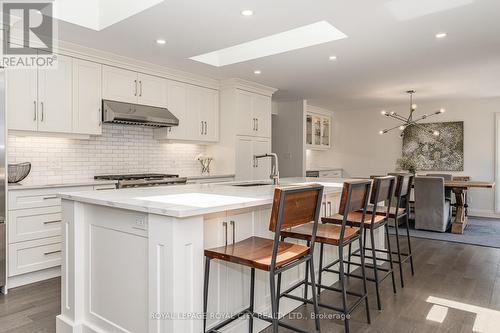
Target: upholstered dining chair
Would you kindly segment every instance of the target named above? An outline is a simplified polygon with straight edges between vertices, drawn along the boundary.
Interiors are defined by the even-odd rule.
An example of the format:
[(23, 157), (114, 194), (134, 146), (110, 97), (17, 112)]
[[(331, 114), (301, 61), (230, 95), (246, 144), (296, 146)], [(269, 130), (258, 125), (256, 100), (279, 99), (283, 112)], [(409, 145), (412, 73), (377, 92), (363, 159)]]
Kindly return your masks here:
[(448, 228), (451, 217), (451, 206), (450, 201), (445, 197), (444, 182), (444, 177), (417, 176), (415, 179), (414, 194), (415, 192), (415, 229), (422, 230), (428, 230), (432, 231), (445, 232)]

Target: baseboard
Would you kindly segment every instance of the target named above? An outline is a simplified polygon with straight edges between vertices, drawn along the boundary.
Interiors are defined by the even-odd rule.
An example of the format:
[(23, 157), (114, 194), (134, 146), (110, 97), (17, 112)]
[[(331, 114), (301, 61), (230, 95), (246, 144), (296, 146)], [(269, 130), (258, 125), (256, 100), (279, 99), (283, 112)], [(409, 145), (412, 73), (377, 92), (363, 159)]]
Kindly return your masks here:
[(496, 218), (500, 219), (500, 213), (497, 213), (493, 210), (489, 210), (473, 209), (469, 208), (468, 211), (468, 215), (471, 217), (477, 217), (492, 218)]
[(29, 284), (49, 279), (61, 276), (61, 270), (60, 266), (56, 266), (58, 267), (54, 267), (34, 272), (8, 277), (7, 282), (7, 289), (9, 289)]

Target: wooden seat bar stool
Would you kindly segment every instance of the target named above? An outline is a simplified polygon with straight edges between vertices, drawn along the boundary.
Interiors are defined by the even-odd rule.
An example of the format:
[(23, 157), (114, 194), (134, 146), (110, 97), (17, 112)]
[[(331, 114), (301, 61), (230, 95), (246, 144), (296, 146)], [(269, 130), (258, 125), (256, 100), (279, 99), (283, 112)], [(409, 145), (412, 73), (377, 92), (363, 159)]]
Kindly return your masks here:
[[(313, 235), (314, 226), (311, 223), (299, 226), (282, 232), (283, 239), (290, 238), (305, 240), (309, 244), (315, 241), (322, 245), (335, 246), (338, 248), (338, 260), (336, 261), (339, 265), (340, 288), (336, 288), (332, 286), (321, 285), (319, 281), (317, 287), (323, 289), (342, 293), (342, 307), (340, 307), (320, 302), (317, 305), (343, 314), (344, 320), (345, 332), (349, 332), (349, 317), (356, 307), (365, 301), (367, 321), (370, 323), (370, 316), (364, 266), (364, 259), (363, 255), (361, 256), (363, 284), (363, 291), (359, 293), (347, 290), (346, 283), (344, 276), (344, 248), (354, 242), (358, 242), (360, 247), (363, 248), (363, 242), (364, 212), (360, 218), (361, 223), (358, 227), (348, 226), (347, 220), (347, 216), (359, 210), (365, 211), (367, 207), (371, 183), (368, 179), (360, 181), (347, 181), (344, 183), (340, 205), (340, 213), (344, 216), (341, 225), (329, 224), (319, 224), (315, 239)], [(305, 278), (280, 294), (280, 297), (285, 297), (300, 301), (305, 299), (307, 303), (311, 303), (307, 296), (308, 288), (310, 285), (314, 296), (315, 286), (314, 281), (309, 282), (307, 268)], [(304, 285), (304, 298), (293, 295), (291, 292)], [(350, 307), (347, 302), (347, 295), (355, 296), (357, 299)], [(280, 280), (280, 276), (278, 276), (278, 285)]]
[[(394, 173), (390, 175), (397, 177), (395, 193), (396, 205), (390, 208), (389, 214), (389, 218), (394, 221), (395, 234), (396, 238), (396, 251), (391, 252), (398, 257), (392, 260), (399, 265), (401, 287), (404, 288), (404, 281), (403, 264), (409, 261), (412, 275), (414, 275), (414, 268), (410, 234), (409, 229), (409, 200), (411, 191), (413, 184), (414, 176), (410, 174), (398, 174)], [(407, 245), (407, 253), (401, 252), (400, 236), (399, 229), (400, 221), (403, 217), (406, 229)], [(385, 207), (379, 207), (377, 210), (377, 214), (386, 214)], [(376, 249), (376, 252), (387, 254), (388, 250)], [(373, 211), (373, 207), (369, 207), (367, 212), (372, 213)], [(381, 261), (388, 261), (388, 259), (380, 258)]]
[[(308, 186), (280, 188), (275, 189), (269, 229), (274, 233), (274, 239), (254, 237), (226, 246), (205, 250), (204, 317), (204, 332), (217, 332), (224, 327), (245, 315), (249, 317), (249, 332), (253, 333), (253, 317), (272, 323), (273, 332), (277, 333), (280, 326), (296, 332), (304, 333), (308, 332), (279, 320), (278, 305), (278, 297), (279, 293), (276, 288), (276, 275), (280, 274), (305, 262), (309, 269), (311, 281), (315, 281), (313, 258), (315, 240), (320, 213), (324, 186), (313, 184)], [(207, 331), (206, 326), (210, 264), (213, 259), (235, 263), (249, 267), (251, 271), (250, 280), (250, 306), (211, 328)], [(269, 272), (271, 297), (271, 317), (254, 312), (255, 269)], [(308, 246), (281, 241), (281, 234), (284, 229), (312, 223), (312, 243)], [(315, 324), (315, 332), (320, 332), (320, 326), (316, 293), (314, 291), (312, 299)]]
[[(358, 227), (363, 224), (360, 217), (365, 214), (364, 242), (364, 246), (354, 251), (349, 250), (350, 255), (347, 261), (348, 266), (347, 273), (343, 273), (348, 277), (361, 278), (364, 276), (349, 272), (351, 265), (364, 267), (361, 263), (356, 262), (352, 260), (351, 255), (356, 254), (363, 255), (365, 259), (371, 259), (372, 265), (365, 264), (366, 268), (372, 269), (374, 274), (374, 278), (367, 277), (366, 280), (375, 283), (378, 309), (382, 311), (382, 306), (380, 294), (380, 283), (388, 277), (391, 276), (393, 288), (393, 292), (397, 293), (395, 280), (391, 246), (389, 239), (388, 221), (392, 199), (394, 194), (395, 180), (395, 176), (386, 176), (382, 177), (374, 177), (370, 198), (370, 203), (376, 212), (381, 202), (388, 202), (387, 206), (384, 214), (373, 214), (361, 212), (360, 211), (351, 213), (347, 216), (347, 223), (353, 226)], [(386, 239), (389, 268), (379, 267), (378, 263), (379, 259), (376, 254), (374, 230), (385, 227), (385, 233)], [(321, 218), (323, 223), (342, 224), (345, 218), (342, 214), (337, 214), (333, 216)], [(323, 271), (340, 274), (341, 272), (330, 268), (337, 262), (335, 261), (323, 267), (320, 259), (320, 276)], [(366, 243), (366, 234), (369, 229), (370, 233), (370, 247)], [(379, 276), (379, 272), (384, 272), (384, 275)]]

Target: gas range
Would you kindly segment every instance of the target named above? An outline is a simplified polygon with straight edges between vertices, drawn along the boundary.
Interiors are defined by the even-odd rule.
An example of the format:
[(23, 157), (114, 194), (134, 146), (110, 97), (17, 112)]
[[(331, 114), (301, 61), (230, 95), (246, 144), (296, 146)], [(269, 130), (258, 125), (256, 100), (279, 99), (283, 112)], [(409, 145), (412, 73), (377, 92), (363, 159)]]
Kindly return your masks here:
[(143, 174), (135, 174), (113, 175), (103, 175), (95, 176), (94, 179), (99, 180), (116, 180), (118, 189), (124, 188), (139, 187), (144, 187), (166, 185), (173, 185), (186, 184), (187, 178), (172, 174), (166, 174), (147, 173)]

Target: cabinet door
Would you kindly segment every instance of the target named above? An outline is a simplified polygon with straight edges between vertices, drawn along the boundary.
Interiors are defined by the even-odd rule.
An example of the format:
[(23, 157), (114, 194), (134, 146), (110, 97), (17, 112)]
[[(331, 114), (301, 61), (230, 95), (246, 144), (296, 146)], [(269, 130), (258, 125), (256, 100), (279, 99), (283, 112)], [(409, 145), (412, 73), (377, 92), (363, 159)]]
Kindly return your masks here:
[(37, 70), (36, 69), (10, 69), (6, 70), (6, 104), (8, 119), (8, 130), (18, 130), (37, 131), (37, 109), (38, 105), (37, 98)]
[(187, 85), (187, 103), (186, 101), (187, 108), (186, 135), (186, 139), (200, 141), (204, 139), (205, 126), (204, 122), (201, 117), (202, 111), (203, 97), (203, 93), (200, 87), (189, 85)]
[(103, 66), (102, 73), (102, 79), (103, 89), (102, 93), (103, 99), (132, 103), (137, 103), (138, 88), (138, 77), (136, 72), (126, 70), (108, 66)]
[(102, 66), (98, 63), (77, 59), (73, 59), (73, 132), (83, 134), (98, 135), (102, 134), (102, 95), (102, 74)]
[(211, 89), (204, 88), (200, 88), (201, 105), (199, 118), (203, 123), (202, 141), (207, 141), (212, 141), (210, 142), (218, 141), (219, 133), (219, 96), (218, 91)]
[(38, 130), (48, 132), (57, 132), (72, 133), (72, 72), (73, 68), (72, 63), (73, 58), (60, 55), (58, 55), (57, 68), (53, 69), (39, 69), (38, 74), (38, 94), (39, 108), (38, 113), (39, 117)]
[(187, 84), (175, 81), (168, 81), (167, 90), (167, 107), (171, 113), (179, 119), (179, 126), (169, 127), (168, 129), (167, 138), (172, 139), (185, 139), (189, 128), (189, 121), (187, 111)]
[(255, 135), (262, 137), (271, 137), (271, 98), (255, 94), (252, 97), (252, 113), (256, 123), (255, 126)]
[(254, 136), (256, 133), (256, 127), (255, 117), (253, 116), (252, 103), (252, 95), (254, 94), (245, 91), (237, 90), (236, 94), (237, 122), (237, 135), (245, 135)]
[(325, 148), (329, 148), (330, 146), (330, 140), (331, 124), (330, 117), (323, 117), (322, 120), (322, 127), (321, 131), (322, 135), (321, 140), (321, 146)]
[[(234, 313), (248, 307), (249, 301), (250, 271), (248, 267), (237, 264), (228, 263), (226, 267), (227, 271), (227, 290), (231, 291), (227, 295), (228, 297), (226, 301), (228, 307), (227, 309), (230, 313)], [(238, 242), (253, 236), (253, 212), (247, 212), (227, 216), (227, 220), (229, 223), (229, 231), (231, 242)]]
[[(256, 161), (256, 168), (254, 168), (254, 172), (253, 179), (258, 180), (268, 180), (271, 172), (271, 158), (263, 158), (265, 159), (260, 159)], [(271, 152), (271, 144), (270, 139), (260, 138), (258, 139), (254, 139), (253, 144), (253, 154), (255, 155), (269, 153)]]
[(148, 105), (160, 107), (166, 107), (167, 103), (167, 80), (165, 79), (149, 75), (142, 74), (138, 74), (138, 104)]
[(251, 138), (245, 137), (238, 137), (236, 145), (236, 153), (235, 174), (235, 178), (237, 181), (246, 180), (252, 180), (254, 172), (255, 166), (255, 161), (253, 157), (253, 142)]

